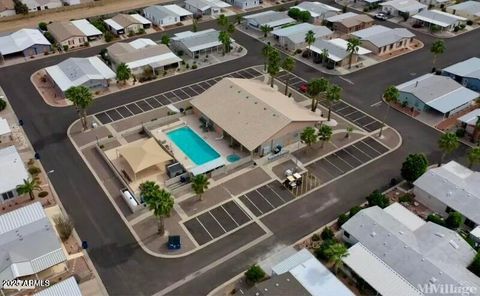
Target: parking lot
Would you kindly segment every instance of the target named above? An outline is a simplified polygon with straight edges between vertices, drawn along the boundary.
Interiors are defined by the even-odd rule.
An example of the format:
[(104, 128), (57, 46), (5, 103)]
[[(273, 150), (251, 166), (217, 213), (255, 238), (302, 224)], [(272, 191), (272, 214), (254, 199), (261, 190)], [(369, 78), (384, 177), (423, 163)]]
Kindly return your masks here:
[[(343, 101), (340, 101), (332, 105), (332, 111), (352, 122), (356, 125), (369, 132), (374, 131), (378, 129), (382, 126), (381, 122), (368, 115)], [(300, 86), (308, 82), (293, 74), (288, 72), (282, 71), (276, 78), (284, 84), (288, 76), (290, 78), (289, 83), (292, 88), (300, 92)], [(325, 101), (319, 101), (323, 106), (327, 106)]]
[(223, 78), (227, 77), (253, 79), (262, 75), (264, 75), (253, 68), (248, 68), (217, 77), (211, 79), (186, 86), (143, 99), (105, 111), (95, 114), (98, 120), (103, 124), (114, 122), (126, 118), (157, 108), (184, 100), (200, 94)]
[(366, 138), (366, 139), (359, 141), (321, 159), (307, 166), (307, 169), (317, 177), (322, 184), (347, 173), (372, 159), (377, 157), (389, 151), (387, 148), (372, 138)]
[(279, 181), (274, 181), (259, 188), (249, 192), (244, 195), (240, 196), (240, 201), (245, 204), (252, 213), (257, 217), (267, 213), (291, 200), (295, 198)]
[(239, 206), (235, 201), (229, 201), (183, 223), (187, 229), (192, 235), (198, 244), (202, 245), (226, 233), (236, 229), (252, 220)]

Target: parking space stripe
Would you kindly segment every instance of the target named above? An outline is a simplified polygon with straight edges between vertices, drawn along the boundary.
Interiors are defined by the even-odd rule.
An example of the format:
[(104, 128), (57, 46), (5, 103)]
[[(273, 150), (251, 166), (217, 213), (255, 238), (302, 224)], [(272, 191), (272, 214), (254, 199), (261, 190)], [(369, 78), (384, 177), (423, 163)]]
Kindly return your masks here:
[(357, 143), (351, 145), (363, 154), (367, 156), (370, 159), (374, 158), (376, 156), (373, 156), (367, 153), (356, 145), (361, 144), (361, 142), (357, 142)]
[(364, 141), (362, 141), (364, 145), (365, 144), (366, 145), (373, 150), (379, 154), (383, 154), (382, 153), (370, 145)]
[(328, 157), (327, 157), (323, 159), (328, 162), (328, 163), (334, 167), (343, 174), (345, 172), (339, 168), (330, 161), (329, 162)]
[(238, 228), (240, 225), (230, 214), (223, 206), (222, 204), (220, 207), (222, 210), (223, 208), (223, 212), (224, 210), (226, 214), (234, 221)]
[(263, 211), (260, 210), (256, 205), (256, 204), (251, 201), (249, 197), (245, 194), (246, 195), (243, 195), (250, 203), (252, 205), (262, 214), (263, 214)]
[(269, 204), (272, 208), (272, 209), (276, 208), (262, 193), (257, 190), (254, 190)]
[(353, 168), (356, 167), (352, 165), (340, 156), (335, 153), (333, 154), (331, 155), (333, 155), (349, 166), (349, 167)]
[(211, 239), (215, 239), (214, 238), (211, 234), (203, 224), (198, 218), (198, 217), (195, 218), (197, 221), (203, 228), (211, 238)]
[(287, 202), (273, 189), (270, 185), (270, 184), (265, 185), (284, 203)]
[(341, 150), (346, 152), (345, 153), (349, 154), (350, 155), (354, 158), (361, 163), (363, 163), (365, 162), (359, 159), (354, 155), (347, 150), (345, 149)]
[(211, 217), (215, 220), (222, 229), (224, 232), (225, 234), (227, 231), (223, 226), (216, 218), (211, 212), (212, 211), (207, 212), (209, 213)]

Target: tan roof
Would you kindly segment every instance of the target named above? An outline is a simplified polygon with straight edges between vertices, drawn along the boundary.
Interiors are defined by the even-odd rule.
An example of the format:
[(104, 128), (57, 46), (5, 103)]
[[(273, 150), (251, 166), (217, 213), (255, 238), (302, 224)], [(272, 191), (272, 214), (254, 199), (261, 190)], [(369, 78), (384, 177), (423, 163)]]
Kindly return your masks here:
[(119, 154), (124, 158), (131, 168), (134, 173), (137, 173), (143, 170), (162, 163), (172, 160), (171, 156), (161, 148), (154, 138), (151, 138), (147, 140), (142, 142), (135, 142), (119, 149), (118, 150)]
[(0, 0), (0, 12), (2, 12), (8, 10), (13, 10), (14, 8), (14, 4), (13, 0)]
[(118, 62), (127, 63), (138, 60), (156, 56), (172, 52), (166, 45), (162, 44), (149, 45), (145, 47), (137, 49), (132, 46), (128, 43), (120, 43), (118, 42), (107, 48), (109, 56), (115, 61)]
[(126, 14), (118, 14), (111, 18), (113, 20), (124, 28), (125, 28), (133, 24), (140, 24), (140, 22), (130, 15)]
[(339, 23), (342, 23), (345, 27), (349, 28), (354, 27), (361, 24), (362, 23), (369, 23), (374, 21), (372, 18), (367, 15), (361, 14), (359, 14), (339, 21)]
[(85, 37), (86, 35), (70, 22), (68, 21), (64, 21), (66, 22), (54, 22), (50, 24), (47, 25), (47, 28), (49, 32), (50, 32), (57, 42), (61, 42), (70, 38), (75, 37)]
[(313, 124), (325, 119), (313, 113), (296, 103), (293, 99), (286, 96), (260, 81), (256, 80), (229, 78), (224, 78), (206, 91), (192, 100), (191, 104), (206, 116), (243, 145), (243, 146), (252, 151), (264, 143), (285, 127), (292, 123), (299, 122), (310, 122)]

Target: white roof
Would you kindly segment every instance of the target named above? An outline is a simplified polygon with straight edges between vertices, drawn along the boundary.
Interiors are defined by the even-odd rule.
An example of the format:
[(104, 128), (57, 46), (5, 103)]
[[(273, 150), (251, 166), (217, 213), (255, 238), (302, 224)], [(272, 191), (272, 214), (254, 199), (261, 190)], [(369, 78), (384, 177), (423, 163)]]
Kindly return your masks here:
[(79, 19), (81, 20), (74, 20), (70, 22), (76, 27), (83, 33), (88, 37), (102, 35), (102, 32), (99, 30), (88, 21), (89, 20), (83, 19)]
[(345, 13), (333, 16), (327, 18), (325, 19), (329, 22), (337, 22), (343, 20), (347, 18), (353, 17), (358, 15), (358, 14), (351, 12), (347, 12)]
[(459, 76), (464, 77), (480, 79), (480, 58), (476, 57), (471, 58), (463, 61), (450, 66), (443, 69), (443, 71)]
[(480, 2), (476, 1), (466, 1), (461, 3), (450, 6), (448, 6), (449, 11), (450, 10), (463, 11), (476, 16), (480, 17)]
[(290, 40), (296, 44), (305, 42), (305, 35), (309, 30), (313, 31), (316, 38), (321, 38), (325, 36), (329, 35), (333, 33), (331, 30), (324, 26), (319, 26), (313, 25), (309, 23), (301, 23), (295, 25), (284, 28), (274, 30), (272, 33), (273, 35), (280, 36), (284, 37)]
[(7, 213), (0, 216), (0, 280), (11, 280), (16, 278), (34, 274), (67, 260), (58, 237), (44, 211), (40, 202), (36, 202)]
[(74, 277), (72, 276), (41, 291), (33, 295), (38, 296), (62, 296), (66, 295), (71, 296), (82, 296), (82, 294), (78, 284), (77, 283)]
[(131, 14), (130, 16), (137, 20), (140, 23), (144, 25), (151, 25), (152, 23), (151, 21), (145, 18), (139, 14)]
[(480, 239), (480, 226), (476, 226), (470, 233), (470, 235), (476, 237), (474, 238)]
[(219, 167), (221, 167), (225, 165), (225, 161), (220, 157), (215, 159), (214, 159), (203, 164), (195, 167), (191, 170), (191, 172), (194, 176), (208, 172), (213, 170)]
[(381, 47), (388, 45), (398, 42), (406, 38), (411, 38), (416, 36), (408, 30), (404, 28), (396, 28), (392, 29), (381, 25), (374, 25), (374, 26), (354, 32), (351, 34), (362, 40), (370, 41), (374, 46)]
[(284, 260), (272, 268), (276, 275), (280, 275), (289, 272), (311, 295), (316, 296), (330, 295), (341, 296), (353, 296), (354, 294), (338, 279), (321, 263), (306, 249), (302, 249)]
[(413, 18), (429, 23), (437, 25), (441, 27), (446, 27), (457, 24), (461, 21), (466, 21), (467, 19), (463, 17), (458, 16), (444, 12), (436, 10), (424, 10), (419, 13), (413, 16)]
[(306, 1), (301, 3), (296, 6), (291, 7), (293, 8), (297, 8), (301, 11), (309, 11), (311, 16), (313, 17), (317, 17), (322, 16), (327, 12), (339, 12), (342, 10), (320, 2), (310, 2)]
[(122, 30), (123, 28), (123, 26), (122, 26), (116, 22), (112, 19), (108, 19), (104, 20), (104, 22), (115, 30), (118, 31), (118, 30)]
[(0, 37), (0, 54), (5, 55), (22, 51), (32, 46), (37, 44), (46, 45), (51, 45), (50, 43), (43, 35), (39, 30), (33, 29), (22, 29), (9, 35)]
[(128, 43), (132, 46), (132, 47), (136, 49), (140, 49), (146, 47), (150, 45), (157, 45), (153, 40), (146, 38), (139, 38), (135, 40)]
[(464, 87), (449, 77), (429, 73), (399, 85), (397, 87), (400, 92), (404, 92), (412, 94), (427, 105), (436, 110), (443, 113), (446, 113), (470, 102), (477, 98), (479, 94), (471, 90)]
[(430, 169), (414, 182), (415, 187), (419, 188), (427, 193), (434, 198), (437, 199), (451, 208), (457, 211), (480, 226), (480, 172), (473, 171), (465, 167), (454, 161), (450, 162), (439, 167)]
[[(348, 43), (346, 40), (338, 38), (334, 39), (328, 40), (317, 39), (314, 44), (310, 47), (312, 51), (317, 52), (315, 53), (322, 54), (322, 49), (327, 49), (329, 54), (328, 58), (336, 62), (340, 61), (346, 58), (348, 55), (347, 49)], [(357, 55), (364, 55), (372, 52), (371, 51), (360, 46)]]
[(170, 65), (174, 63), (182, 61), (183, 60), (174, 54), (174, 53), (171, 52), (160, 55), (146, 58), (127, 63), (127, 66), (131, 69), (135, 69), (146, 65), (150, 65), (154, 67), (155, 68), (162, 67), (166, 65)]
[(219, 31), (212, 29), (209, 29), (201, 31), (195, 32), (188, 31), (177, 33), (174, 37), (170, 38), (175, 41), (180, 42), (187, 48), (192, 52), (193, 52), (221, 45), (221, 43), (218, 39)]
[(459, 121), (468, 125), (475, 125), (478, 119), (479, 116), (480, 118), (480, 109), (474, 109), (468, 113), (458, 118), (458, 122)]
[(15, 146), (9, 146), (0, 150), (0, 193), (8, 192), (15, 189), (18, 185), (23, 184), (23, 180), (30, 178), (21, 158), (16, 149)]
[(5, 119), (0, 117), (0, 135), (3, 135), (11, 133), (11, 130), (7, 120)]
[(380, 294), (384, 296), (397, 296), (400, 295), (416, 296), (424, 295), (399, 274), (392, 269), (384, 262), (360, 243), (357, 243), (348, 250), (349, 255), (343, 259), (343, 262), (362, 278)]
[(414, 231), (424, 225), (426, 222), (422, 219), (410, 211), (400, 204), (398, 203), (393, 203), (384, 209), (384, 211), (391, 215), (391, 216), (399, 221), (403, 221), (402, 222), (406, 227), (412, 231)]
[(164, 5), (163, 7), (169, 10), (173, 13), (177, 15), (182, 17), (189, 16), (193, 15), (193, 13), (175, 4), (171, 4), (169, 5)]
[(406, 12), (416, 12), (420, 10), (421, 9), (423, 9), (427, 8), (427, 5), (417, 2), (419, 1), (413, 0), (391, 0), (393, 1), (389, 1), (385, 2), (379, 4), (382, 6), (390, 6), (399, 11)]
[(55, 82), (62, 91), (67, 91), (70, 87), (82, 85), (90, 80), (114, 79), (117, 75), (102, 61), (96, 56), (93, 57), (85, 58), (70, 58), (56, 65), (45, 68), (45, 70)]
[(254, 14), (248, 15), (244, 17), (246, 19), (255, 21), (259, 26), (263, 26), (264, 25), (272, 27), (276, 27), (287, 24), (293, 23), (296, 21), (290, 17), (286, 14), (287, 13), (270, 10)]

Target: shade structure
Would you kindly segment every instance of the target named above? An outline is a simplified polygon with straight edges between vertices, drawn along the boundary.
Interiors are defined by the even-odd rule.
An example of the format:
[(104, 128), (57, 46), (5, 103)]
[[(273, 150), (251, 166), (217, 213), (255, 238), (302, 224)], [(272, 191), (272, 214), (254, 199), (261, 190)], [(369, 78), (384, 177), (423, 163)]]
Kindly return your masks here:
[(164, 163), (173, 159), (171, 156), (161, 148), (154, 138), (151, 138), (141, 143), (126, 146), (118, 149), (119, 154), (123, 157), (130, 167), (135, 174), (156, 165)]

